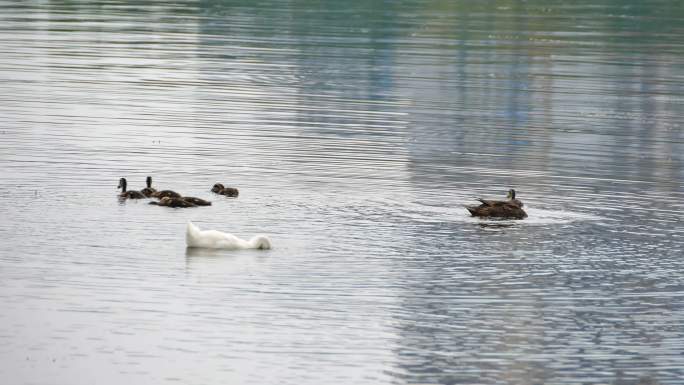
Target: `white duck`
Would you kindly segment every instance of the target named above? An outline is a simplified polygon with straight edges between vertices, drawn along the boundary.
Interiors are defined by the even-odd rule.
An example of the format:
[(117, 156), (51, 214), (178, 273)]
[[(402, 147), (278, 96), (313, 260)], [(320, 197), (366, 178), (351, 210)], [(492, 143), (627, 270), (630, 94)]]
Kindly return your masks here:
[(186, 241), (187, 247), (223, 249), (271, 249), (271, 243), (268, 237), (264, 235), (257, 235), (253, 237), (248, 241), (240, 238), (234, 235), (214, 230), (202, 230), (191, 222), (188, 222), (186, 233)]

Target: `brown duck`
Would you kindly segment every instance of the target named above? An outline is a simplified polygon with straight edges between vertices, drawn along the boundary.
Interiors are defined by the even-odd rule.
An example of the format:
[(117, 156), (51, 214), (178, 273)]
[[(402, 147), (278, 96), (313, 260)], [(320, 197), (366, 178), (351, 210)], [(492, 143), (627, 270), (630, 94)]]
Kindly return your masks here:
[(151, 176), (147, 176), (146, 181), (146, 185), (147, 187), (142, 189), (140, 192), (147, 197), (152, 197), (154, 193), (158, 192), (157, 191), (157, 190), (151, 187), (152, 182), (152, 178)]
[(197, 206), (208, 206), (212, 205), (212, 203), (203, 199), (194, 197), (182, 197), (181, 199), (185, 201), (193, 204)]
[(127, 190), (127, 182), (125, 178), (120, 178), (119, 184), (117, 188), (123, 189), (122, 190), (122, 192), (118, 195), (120, 199), (141, 199), (146, 197), (141, 193), (142, 192), (132, 190), (128, 191)]
[(178, 208), (197, 207), (197, 205), (193, 203), (187, 201), (182, 198), (170, 197), (166, 196), (161, 198), (159, 202), (153, 201), (148, 204), (168, 207)]
[(224, 195), (230, 197), (236, 197), (240, 194), (237, 188), (229, 187), (224, 187), (224, 185), (220, 183), (215, 183), (211, 190), (211, 191), (217, 194)]
[(488, 218), (521, 219), (527, 218), (526, 212), (522, 209), (523, 203), (515, 197), (516, 195), (515, 190), (512, 189), (508, 191), (507, 201), (502, 201), (486, 200), (479, 198), (477, 199), (482, 203), (478, 206), (465, 206), (472, 216)]
[(165, 197), (176, 198), (182, 198), (181, 194), (171, 190), (164, 190), (160, 191), (156, 191), (154, 192), (149, 196), (160, 199)]

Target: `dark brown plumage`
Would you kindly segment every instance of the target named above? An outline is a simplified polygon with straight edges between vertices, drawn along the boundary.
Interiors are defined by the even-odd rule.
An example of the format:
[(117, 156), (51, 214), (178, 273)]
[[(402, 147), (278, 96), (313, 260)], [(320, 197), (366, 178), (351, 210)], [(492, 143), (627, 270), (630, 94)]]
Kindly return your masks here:
[(511, 189), (508, 194), (509, 201), (502, 201), (486, 200), (478, 198), (481, 203), (479, 206), (465, 206), (472, 216), (491, 218), (525, 219), (527, 216), (526, 212), (522, 209), (523, 203), (519, 200), (515, 198), (515, 190)]
[(169, 207), (178, 208), (197, 207), (197, 205), (187, 201), (181, 198), (171, 197), (166, 196), (161, 198), (159, 202), (153, 201), (148, 204)]
[(218, 194), (230, 197), (236, 197), (240, 194), (237, 188), (229, 187), (224, 187), (224, 185), (220, 183), (215, 183), (211, 190), (211, 191), (217, 194)]
[(146, 181), (146, 185), (147, 187), (142, 189), (140, 192), (147, 197), (152, 197), (152, 193), (153, 195), (156, 191), (157, 190), (151, 187), (152, 181), (152, 180), (151, 176), (147, 176)]
[(198, 206), (210, 206), (212, 203), (209, 201), (204, 200), (200, 198), (192, 197), (182, 197), (183, 200), (191, 203)]
[(118, 195), (120, 199), (141, 199), (146, 197), (141, 193), (142, 192), (132, 190), (128, 191), (127, 190), (127, 182), (125, 178), (120, 178), (119, 184), (117, 188), (123, 189), (122, 190), (122, 192)]
[(165, 197), (174, 198), (181, 198), (182, 196), (178, 193), (171, 190), (164, 190), (160, 191), (156, 191), (151, 194), (151, 198), (152, 197), (160, 199)]

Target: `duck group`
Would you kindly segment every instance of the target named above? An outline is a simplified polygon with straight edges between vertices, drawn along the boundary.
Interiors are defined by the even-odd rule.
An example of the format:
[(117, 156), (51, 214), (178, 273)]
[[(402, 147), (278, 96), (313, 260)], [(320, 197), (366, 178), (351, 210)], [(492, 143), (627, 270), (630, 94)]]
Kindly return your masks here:
[[(131, 190), (127, 190), (127, 182), (126, 178), (120, 178), (118, 188), (122, 190), (118, 197), (123, 200), (130, 199), (156, 198), (159, 201), (153, 201), (148, 204), (176, 208), (185, 208), (203, 206), (211, 206), (211, 202), (200, 198), (189, 196), (184, 196), (172, 190), (161, 190), (159, 191), (152, 187), (152, 177), (147, 175), (146, 182), (146, 187), (139, 191)], [(527, 218), (527, 214), (523, 208), (524, 205), (522, 201), (516, 198), (516, 190), (510, 189), (507, 196), (507, 200), (486, 200), (478, 197), (479, 205), (466, 205), (465, 207), (473, 217), (504, 219), (522, 219)], [(210, 190), (216, 194), (234, 198), (238, 197), (239, 193), (238, 189), (233, 187), (227, 187), (220, 183), (215, 183)]]
[[(133, 190), (127, 190), (127, 182), (126, 178), (120, 178), (118, 188), (122, 190), (118, 195), (120, 200), (135, 199), (155, 198), (159, 201), (152, 201), (148, 204), (176, 208), (184, 208), (202, 206), (211, 206), (211, 202), (203, 199), (191, 196), (184, 196), (172, 190), (158, 190), (152, 187), (152, 176), (146, 176), (146, 187), (139, 191)], [(237, 188), (227, 187), (220, 183), (215, 183), (211, 191), (217, 194), (232, 197), (238, 197), (238, 192)]]
[[(232, 250), (247, 249), (258, 249), (265, 250), (271, 248), (270, 239), (264, 235), (257, 235), (248, 240), (242, 239), (234, 235), (215, 230), (202, 230), (192, 223), (188, 221), (186, 232), (186, 244), (188, 248), (228, 249)], [(208, 201), (200, 198), (189, 196), (184, 196), (172, 190), (158, 190), (152, 187), (152, 176), (146, 176), (146, 187), (139, 191), (127, 190), (127, 178), (120, 178), (118, 187), (122, 192), (118, 194), (119, 200), (153, 198), (159, 199), (148, 203), (154, 205), (175, 208), (186, 208), (213, 205)], [(239, 193), (237, 188), (227, 187), (220, 183), (215, 183), (210, 190), (216, 194), (231, 197), (237, 197)]]
[[(186, 244), (188, 248), (243, 249), (271, 249), (271, 244), (269, 238), (260, 234), (248, 240), (242, 239), (233, 235), (214, 230), (203, 231), (189, 221), (186, 230)], [(212, 203), (200, 198), (189, 196), (184, 196), (172, 190), (158, 190), (152, 187), (152, 176), (146, 176), (146, 187), (139, 191), (133, 190), (127, 190), (127, 178), (120, 178), (118, 188), (122, 190), (118, 195), (120, 200), (154, 198), (159, 199), (148, 204), (173, 208), (186, 208), (212, 205)], [(486, 200), (478, 197), (479, 205), (466, 205), (465, 207), (473, 217), (503, 219), (525, 219), (528, 215), (523, 208), (523, 202), (516, 198), (516, 193), (514, 189), (510, 189), (507, 196), (507, 200)], [(215, 183), (209, 191), (216, 194), (236, 198), (239, 194), (238, 188), (227, 187), (220, 183)]]

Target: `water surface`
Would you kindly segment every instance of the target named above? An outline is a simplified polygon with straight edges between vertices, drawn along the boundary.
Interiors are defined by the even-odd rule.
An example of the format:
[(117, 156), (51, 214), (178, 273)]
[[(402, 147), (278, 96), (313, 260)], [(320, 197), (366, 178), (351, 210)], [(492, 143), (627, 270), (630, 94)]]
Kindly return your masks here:
[[(13, 384), (227, 383), (246, 384), (678, 384), (684, 376), (684, 268), (683, 65), (684, 9), (670, 1), (488, 2), (268, 2), (229, 1), (129, 2), (107, 1), (0, 2), (0, 277), (0, 377)], [(267, 233), (275, 246), (271, 251), (214, 251), (185, 249), (184, 233), (186, 221), (246, 237)], [(152, 175), (156, 185), (214, 201), (213, 207), (182, 210), (116, 200), (118, 178), (126, 176), (132, 189), (143, 188), (146, 175)], [(513, 186), (527, 206), (528, 220), (491, 222), (469, 218), (463, 206), (478, 197), (501, 198)], [(239, 199), (223, 199), (208, 192), (215, 181), (241, 188)]]

